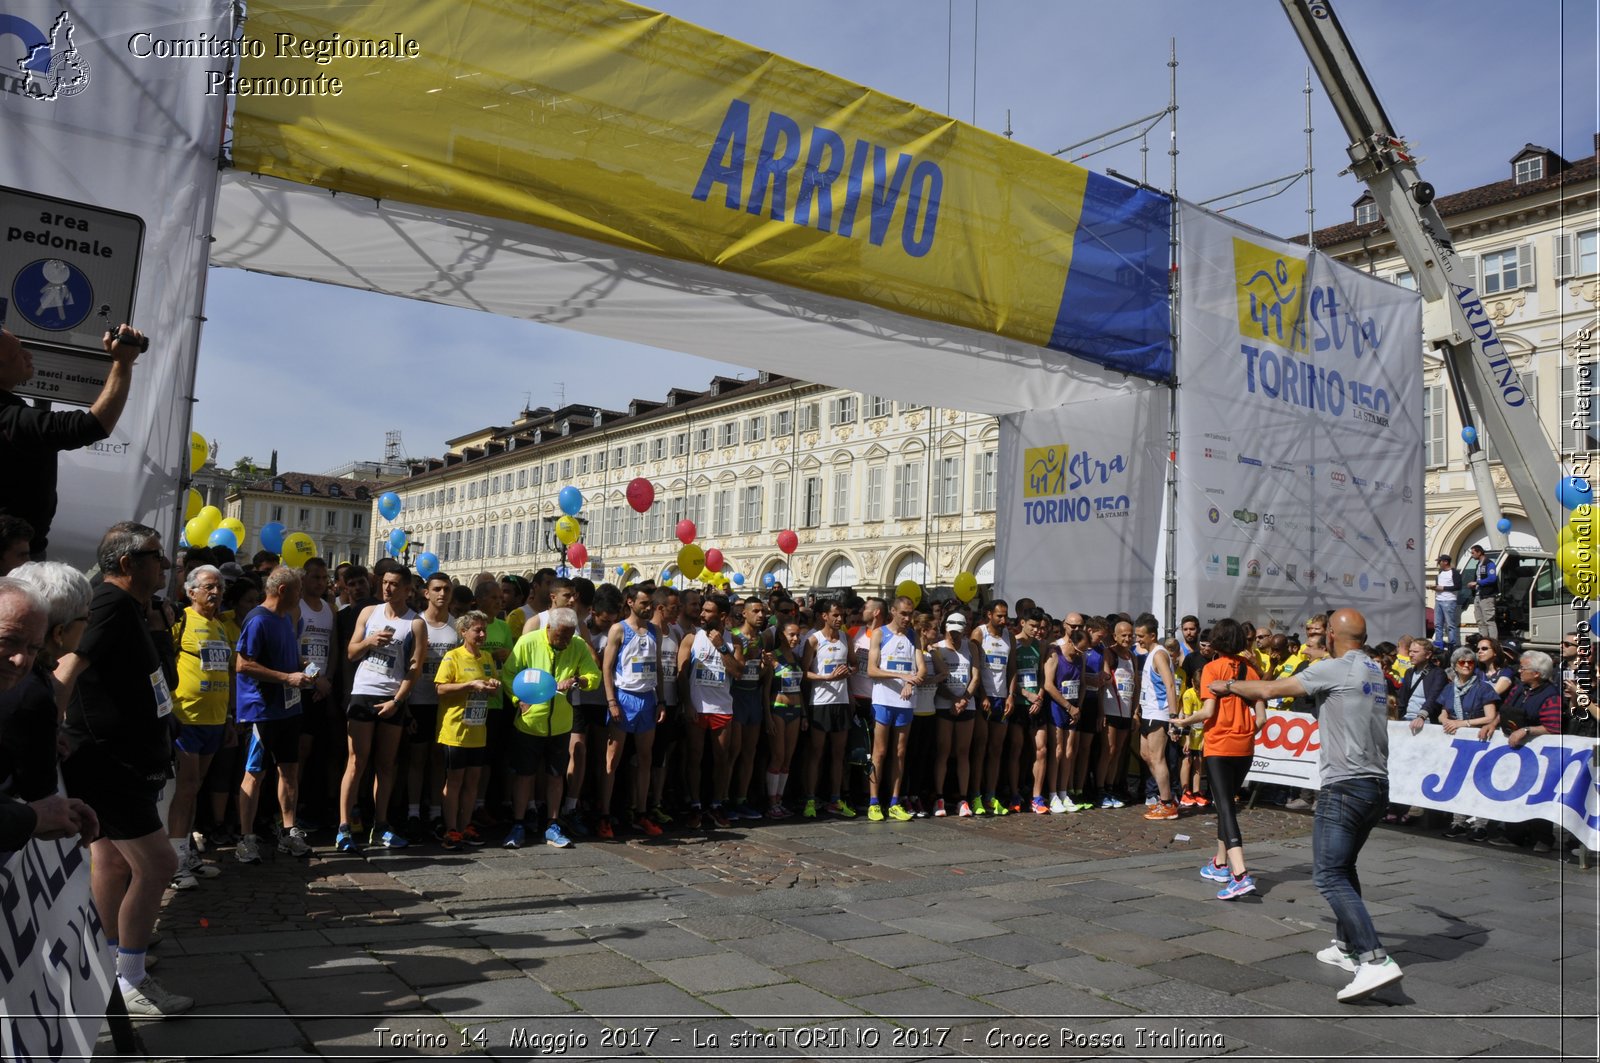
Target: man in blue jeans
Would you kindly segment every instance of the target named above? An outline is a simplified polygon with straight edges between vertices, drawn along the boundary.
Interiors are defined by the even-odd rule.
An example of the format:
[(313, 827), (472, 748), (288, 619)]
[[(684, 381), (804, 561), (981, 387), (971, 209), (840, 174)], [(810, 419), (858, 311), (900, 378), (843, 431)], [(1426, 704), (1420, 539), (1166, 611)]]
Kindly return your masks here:
[(1358, 611), (1344, 608), (1332, 614), (1327, 627), (1330, 655), (1291, 677), (1270, 681), (1222, 681), (1211, 685), (1213, 695), (1235, 694), (1247, 701), (1291, 697), (1308, 700), (1319, 721), (1321, 790), (1315, 807), (1313, 843), (1313, 881), (1334, 912), (1337, 934), (1331, 946), (1317, 953), (1317, 959), (1353, 973), (1354, 979), (1336, 995), (1340, 1003), (1360, 1000), (1403, 977), (1401, 968), (1384, 950), (1361, 895), (1356, 865), (1360, 851), (1388, 804), (1387, 686), (1381, 667), (1361, 649), (1366, 641), (1366, 620)]
[(1434, 617), (1435, 621), (1435, 642), (1447, 651), (1452, 650), (1460, 644), (1459, 633), (1460, 600), (1459, 595), (1463, 585), (1459, 571), (1454, 568), (1451, 556), (1446, 552), (1437, 558), (1438, 571), (1436, 577)]

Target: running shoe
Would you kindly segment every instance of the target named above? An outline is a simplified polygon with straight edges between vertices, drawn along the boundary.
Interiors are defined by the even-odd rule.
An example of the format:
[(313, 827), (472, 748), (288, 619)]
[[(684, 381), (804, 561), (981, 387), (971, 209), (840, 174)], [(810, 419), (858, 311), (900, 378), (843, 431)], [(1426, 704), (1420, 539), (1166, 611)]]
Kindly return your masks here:
[(612, 840), (614, 837), (614, 830), (612, 822), (609, 816), (601, 816), (598, 823), (597, 837), (601, 840)]
[(448, 830), (443, 838), (439, 841), (441, 848), (447, 851), (455, 851), (460, 849), (465, 845), (461, 831)]
[(1336, 944), (1331, 944), (1315, 954), (1315, 958), (1320, 962), (1336, 966), (1350, 973), (1355, 973), (1359, 966), (1356, 955), (1341, 948)]
[(940, 798), (936, 800), (933, 815), (936, 818), (945, 818), (947, 814), (944, 798)]
[(1143, 815), (1146, 820), (1171, 820), (1180, 818), (1179, 805), (1175, 802), (1163, 802), (1159, 801)]
[(153, 1018), (163, 1018), (189, 1011), (194, 1005), (194, 999), (167, 990), (152, 976), (147, 975), (143, 981), (122, 993), (127, 1012), (134, 1016)]
[(983, 816), (988, 814), (986, 804), (981, 795), (974, 795), (968, 802), (973, 816)]
[(890, 806), (887, 813), (889, 818), (899, 822), (910, 821), (915, 817), (903, 804), (895, 803)]
[(885, 816), (882, 807), (879, 803), (873, 802), (868, 806), (867, 819), (871, 822), (884, 822)]
[(1099, 807), (1103, 809), (1119, 809), (1125, 807), (1125, 802), (1112, 793), (1108, 792), (1101, 799)]
[(1247, 874), (1243, 876), (1231, 876), (1229, 882), (1216, 895), (1219, 900), (1234, 900), (1251, 893), (1255, 892), (1255, 884), (1252, 877)]
[(502, 847), (510, 849), (519, 849), (523, 847), (526, 837), (526, 827), (518, 822), (510, 827), (502, 843)]
[(191, 849), (188, 853), (186, 861), (182, 864), (182, 870), (187, 872), (197, 879), (208, 879), (218, 877), (221, 873), (221, 869), (212, 864), (205, 863), (201, 858), (199, 853)]
[(993, 815), (1002, 816), (1009, 814), (1011, 809), (996, 797), (989, 798), (989, 810)]
[(549, 846), (559, 848), (571, 847), (572, 842), (562, 830), (559, 822), (553, 820), (544, 833), (545, 842)]
[(240, 838), (235, 847), (235, 857), (238, 862), (246, 864), (257, 864), (261, 863), (259, 840), (256, 835), (250, 834)]
[(767, 818), (775, 820), (780, 820), (789, 818), (792, 814), (780, 802), (773, 802), (769, 807), (766, 813)]
[(280, 832), (276, 846), (278, 852), (297, 857), (309, 856), (312, 852), (312, 848), (307, 841), (304, 830), (299, 825)]
[(582, 815), (575, 810), (561, 816), (559, 820), (564, 832), (573, 837), (584, 838), (592, 836), (592, 832), (583, 820)]
[(967, 818), (974, 815), (974, 811), (968, 801), (964, 800), (960, 802), (958, 810), (958, 818)]
[(722, 806), (713, 804), (710, 809), (709, 813), (711, 819), (717, 828), (726, 829), (731, 826), (731, 820), (726, 814)]
[(1017, 795), (1012, 795), (1011, 799), (1004, 803), (1009, 812), (1020, 813), (1023, 808), (1023, 803), (1021, 797)]
[(857, 818), (858, 814), (854, 808), (844, 799), (840, 798), (827, 803), (824, 810), (831, 815), (847, 819)]
[(1205, 808), (1210, 807), (1211, 803), (1208, 797), (1198, 791), (1192, 794), (1194, 807)]
[(690, 809), (685, 819), (686, 828), (693, 830), (698, 830), (702, 828), (703, 820), (701, 807), (698, 805), (693, 805)]
[(374, 847), (399, 850), (408, 847), (410, 843), (407, 838), (389, 827), (383, 826), (381, 830), (379, 826), (374, 826), (370, 842)]
[(662, 828), (646, 815), (638, 817), (633, 822), (634, 829), (641, 832), (650, 837), (657, 837), (664, 833)]
[(1096, 805), (1092, 801), (1082, 800), (1075, 797), (1069, 797), (1067, 804), (1069, 812), (1081, 812), (1095, 809)]
[(908, 799), (907, 804), (908, 809), (914, 818), (927, 818), (928, 814), (920, 797), (913, 796)]
[(1200, 874), (1203, 879), (1219, 882), (1228, 882), (1233, 878), (1229, 869), (1226, 865), (1219, 865), (1213, 860), (1207, 862), (1200, 870)]
[(481, 847), (485, 844), (485, 840), (475, 826), (469, 823), (467, 827), (461, 832), (463, 842), (470, 847)]
[(197, 888), (198, 884), (196, 877), (181, 865), (170, 881), (169, 887), (176, 891), (180, 891)]
[(1033, 813), (1041, 815), (1047, 815), (1051, 813), (1052, 809), (1045, 801), (1042, 796), (1035, 796), (1031, 802), (1031, 809)]
[(1193, 795), (1190, 791), (1184, 790), (1179, 800), (1180, 807), (1194, 807), (1196, 803)]
[(1398, 981), (1404, 976), (1399, 965), (1390, 957), (1385, 957), (1380, 961), (1363, 963), (1359, 965), (1351, 982), (1336, 994), (1338, 1001), (1344, 1003), (1357, 1001), (1365, 998), (1383, 987)]
[(802, 818), (815, 819), (817, 814), (817, 806), (815, 798), (808, 798), (805, 803), (800, 814)]
[(1061, 814), (1067, 812), (1067, 806), (1060, 794), (1057, 794), (1052, 796), (1048, 806), (1048, 811), (1053, 814)]
[(339, 852), (353, 852), (357, 850), (357, 846), (351, 825), (347, 824), (341, 824), (336, 834), (335, 849)]
[(756, 808), (748, 801), (742, 801), (734, 810), (734, 815), (741, 819), (748, 820), (760, 820), (764, 818), (760, 810)]
[(673, 821), (673, 817), (669, 815), (661, 805), (657, 804), (650, 809), (648, 813), (649, 818), (657, 825), (663, 827), (670, 825)]

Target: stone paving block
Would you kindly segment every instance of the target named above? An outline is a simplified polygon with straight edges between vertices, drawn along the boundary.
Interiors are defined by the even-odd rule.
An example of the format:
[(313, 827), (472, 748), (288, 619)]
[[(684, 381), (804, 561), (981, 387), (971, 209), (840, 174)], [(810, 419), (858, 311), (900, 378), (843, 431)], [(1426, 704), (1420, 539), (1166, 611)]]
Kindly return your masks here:
[(637, 963), (620, 955), (607, 951), (579, 953), (546, 962), (540, 961), (530, 964), (525, 961), (521, 964), (529, 975), (556, 992), (566, 994), (577, 991), (636, 985), (658, 981), (659, 976)]
[(883, 932), (903, 931), (938, 941), (949, 943), (962, 942), (977, 938), (1004, 935), (1007, 931), (980, 917), (951, 911), (944, 911), (884, 922), (881, 928), (889, 928)]
[[(241, 955), (262, 978), (269, 980), (338, 976), (364, 970), (371, 971), (382, 970), (382, 964), (357, 947), (349, 945), (325, 946), (267, 952), (253, 951)], [(162, 972), (164, 982), (168, 969), (164, 966)]]
[(672, 959), (712, 954), (719, 951), (718, 946), (699, 936), (665, 922), (628, 926), (620, 925), (594, 928), (587, 936), (596, 943), (637, 960)]
[(1151, 973), (1175, 979), (1181, 979), (1213, 989), (1235, 994), (1269, 985), (1278, 980), (1277, 976), (1214, 956), (1204, 955), (1192, 955), (1183, 958), (1151, 964), (1144, 968)]
[(1062, 982), (1103, 992), (1146, 985), (1161, 981), (1161, 977), (1141, 968), (1080, 954), (1075, 956), (1030, 966), (1028, 972)]
[(1215, 929), (1175, 940), (1201, 954), (1221, 957), (1237, 963), (1252, 964), (1261, 960), (1291, 954), (1294, 950), (1276, 941), (1259, 939), (1236, 933)]
[(255, 1002), (198, 1006), (181, 1021), (136, 1022), (136, 1031), (151, 1058), (192, 1058), (198, 1056), (223, 1056), (305, 1045), (305, 1038), (289, 1015), (274, 1002)]
[(1331, 974), (1343, 976), (1336, 979), (1330, 975), (1326, 980), (1326, 984), (1302, 981), (1294, 978), (1279, 978), (1269, 985), (1239, 995), (1267, 1006), (1263, 1010), (1275, 1009), (1292, 1014), (1327, 1014), (1336, 1007), (1335, 993), (1351, 976), (1330, 967)]
[(905, 1021), (932, 1022), (959, 1016), (974, 1015), (1003, 1014), (989, 1003), (968, 997), (960, 993), (930, 985), (853, 998), (852, 1003), (872, 1014)]
[(1594, 1046), (1595, 1040), (1593, 1018), (1552, 1016), (1545, 1017), (1512, 1012), (1504, 1015), (1488, 1014), (1470, 1017), (1465, 1021), (1502, 1039), (1514, 1039), (1541, 1044), (1574, 1056), (1581, 1054), (1584, 1045)]
[(1085, 953), (1138, 967), (1162, 961), (1177, 959), (1194, 953), (1194, 949), (1181, 943), (1181, 939), (1163, 940), (1125, 931), (1111, 931), (1096, 927), (1087, 927), (1084, 936), (1071, 936), (1067, 939), (1072, 946)]
[(658, 976), (692, 993), (699, 994), (756, 987), (788, 981), (786, 976), (742, 955), (726, 953), (677, 959), (645, 961), (644, 965)]
[(981, 999), (1011, 1013), (1039, 1018), (1047, 1016), (1110, 1015), (1131, 1014), (1135, 1009), (1095, 994), (1065, 987), (1056, 983), (1044, 983), (1006, 991), (982, 994)]
[(1344, 1056), (1372, 1056), (1389, 1046), (1382, 1033), (1384, 1027), (1373, 1023), (1335, 1022), (1296, 1016), (1233, 1017), (1215, 1024), (1229, 1040), (1242, 1038), (1252, 1044), (1268, 1048), (1276, 1055), (1296, 1057), (1335, 1051)]
[(180, 955), (162, 955), (156, 971), (161, 984), (173, 992), (192, 997), (200, 1007), (216, 1008), (225, 1005), (274, 1000), (268, 985), (241, 957), (221, 955), (188, 956)]
[(1045, 980), (1043, 976), (969, 955), (957, 960), (905, 968), (904, 973), (923, 982), (964, 993), (977, 991), (998, 992), (1040, 983)]
[(1159, 983), (1109, 991), (1109, 997), (1138, 1011), (1164, 1015), (1184, 1014), (1189, 1015), (1224, 1016), (1262, 1013), (1275, 1010), (1257, 1001), (1235, 996), (1182, 980), (1164, 980)]
[(885, 936), (850, 940), (842, 943), (843, 947), (885, 966), (900, 968), (959, 959), (969, 954), (951, 946), (906, 933), (899, 933)]
[(817, 961), (784, 967), (781, 972), (792, 979), (808, 985), (832, 996), (849, 999), (865, 995), (913, 987), (923, 983), (899, 971), (856, 956)]
[(707, 995), (706, 1002), (766, 1030), (781, 1025), (792, 1025), (795, 1019), (811, 1020), (860, 1015), (862, 1011), (855, 1000), (844, 1001), (800, 983), (788, 982), (758, 989), (750, 989)]
[(572, 1005), (527, 977), (518, 976), (513, 978), (497, 978), (429, 988), (423, 992), (424, 1006), (458, 1025), (469, 1025), (464, 1017), (490, 1016), (555, 1015), (573, 1011)]
[(1091, 897), (1115, 903), (1119, 903), (1136, 898), (1154, 896), (1158, 891), (1147, 886), (1138, 886), (1109, 877), (1102, 880), (1085, 881), (1074, 884), (1071, 888), (1072, 895)]
[[(285, 1007), (297, 1016), (324, 1015), (378, 1015), (420, 1007), (420, 1000), (411, 988), (389, 972), (361, 970), (344, 975), (334, 984), (324, 978), (280, 979), (272, 983), (273, 990)], [(337, 986), (336, 995), (329, 987)]]
[(840, 946), (853, 946), (860, 942), (883, 940), (878, 938), (858, 939), (837, 944), (826, 942), (802, 931), (785, 929), (776, 933), (744, 938), (726, 939), (719, 943), (724, 947), (758, 962), (773, 967), (780, 967), (817, 961), (845, 959), (851, 955)]
[[(393, 944), (442, 938), (457, 938), (463, 934), (463, 927), (458, 921), (444, 922), (417, 922), (381, 925), (353, 926), (330, 928), (320, 932), (324, 942), (339, 945), (368, 945)], [(293, 947), (280, 945), (276, 947)]]
[(895, 933), (897, 928), (850, 913), (839, 913), (786, 916), (778, 916), (780, 922), (827, 941), (840, 941)]
[(203, 955), (221, 953), (236, 954), (246, 952), (323, 946), (332, 943), (340, 943), (336, 937), (340, 930), (331, 928), (327, 931), (309, 930), (295, 930), (254, 933), (208, 935), (203, 931), (198, 934), (185, 932), (181, 938), (184, 953), (190, 955)]
[(482, 933), (480, 928), (473, 931), (476, 943), (509, 962), (520, 963), (525, 967), (530, 963), (582, 953), (604, 952), (604, 945), (579, 931), (571, 929), (554, 929), (543, 931), (515, 933)]
[(969, 939), (959, 943), (960, 948), (975, 955), (1012, 967), (1026, 967), (1030, 965), (1062, 958), (1064, 954), (1074, 950), (1065, 950), (1062, 946), (1030, 936), (1013, 933), (997, 936)]
[(685, 930), (713, 941), (719, 941), (727, 938), (750, 937), (773, 932), (775, 928), (771, 920), (749, 915), (721, 915), (679, 917), (673, 920), (674, 924)]
[(1186, 937), (1205, 932), (1208, 926), (1186, 918), (1147, 911), (1122, 914), (1096, 920), (1103, 926), (1162, 940)]
[[(415, 1015), (331, 1018), (298, 1021), (299, 1027), (313, 1049), (330, 1058), (359, 1057), (381, 1059), (411, 1058), (462, 1055), (474, 1052), (473, 1048), (463, 1046), (461, 1034), (445, 1021), (433, 1015)], [(386, 1033), (376, 1032), (378, 1027), (388, 1028)]]
[(468, 981), (523, 977), (522, 970), (488, 949), (422, 945), (398, 948), (379, 948), (373, 950), (373, 955), (410, 986), (419, 987), (456, 984)]
[(1446, 1054), (1464, 1056), (1479, 1054), (1505, 1039), (1505, 1034), (1498, 1034), (1471, 1020), (1443, 1022), (1431, 1017), (1384, 1016), (1380, 1025), (1367, 1018), (1345, 1020), (1336, 1024), (1342, 1029), (1354, 1025), (1377, 1037), (1388, 1047), (1395, 1049), (1410, 1049), (1403, 1054)]

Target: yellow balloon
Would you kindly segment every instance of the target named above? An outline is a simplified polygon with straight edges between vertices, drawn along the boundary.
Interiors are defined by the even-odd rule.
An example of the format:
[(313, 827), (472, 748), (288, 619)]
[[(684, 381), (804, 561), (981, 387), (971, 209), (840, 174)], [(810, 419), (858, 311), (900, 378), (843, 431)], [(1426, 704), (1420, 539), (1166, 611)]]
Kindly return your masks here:
[(242, 548), (246, 538), (246, 528), (242, 521), (234, 517), (226, 517), (219, 523), (218, 527), (232, 531)]
[(191, 520), (198, 515), (204, 503), (202, 497), (198, 491), (191, 488), (186, 492), (184, 517), (185, 521)]
[(203, 467), (209, 457), (210, 447), (206, 439), (199, 432), (191, 432), (189, 457), (191, 462), (189, 466), (191, 473), (197, 471)]
[(184, 536), (191, 547), (199, 548), (207, 546), (211, 529), (206, 529), (199, 517), (193, 517), (185, 523)]
[(922, 596), (922, 588), (915, 581), (908, 579), (900, 582), (896, 588), (896, 596), (910, 598), (914, 605), (919, 604)]
[(684, 577), (691, 580), (699, 578), (704, 569), (705, 554), (702, 548), (695, 543), (685, 544), (678, 552), (677, 557), (678, 566)]
[(314, 542), (309, 535), (303, 532), (294, 532), (285, 537), (280, 555), (283, 564), (295, 568), (303, 568), (306, 562), (317, 555), (317, 550)]
[[(203, 545), (205, 538), (221, 524), (223, 517), (222, 511), (218, 507), (211, 505), (203, 506), (193, 519), (194, 522), (198, 522), (201, 528), (201, 545)], [(195, 541), (191, 536), (191, 544)]]
[(957, 575), (953, 583), (953, 590), (957, 598), (964, 602), (970, 602), (976, 595), (978, 591), (978, 584), (974, 574), (966, 570)]
[(575, 518), (569, 515), (564, 515), (555, 522), (555, 535), (561, 543), (569, 546), (577, 541), (581, 533), (581, 526)]

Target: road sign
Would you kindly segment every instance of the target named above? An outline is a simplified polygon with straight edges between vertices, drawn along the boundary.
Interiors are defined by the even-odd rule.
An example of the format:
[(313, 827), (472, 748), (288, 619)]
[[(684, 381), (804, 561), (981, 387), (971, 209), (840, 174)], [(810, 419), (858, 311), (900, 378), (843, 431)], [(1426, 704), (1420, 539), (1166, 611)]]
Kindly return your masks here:
[(4, 323), (34, 354), (36, 377), (17, 392), (61, 402), (91, 405), (109, 371), (110, 360), (103, 350), (101, 336), (112, 325), (132, 321), (145, 222), (135, 215), (0, 186), (0, 307), (5, 307)]

